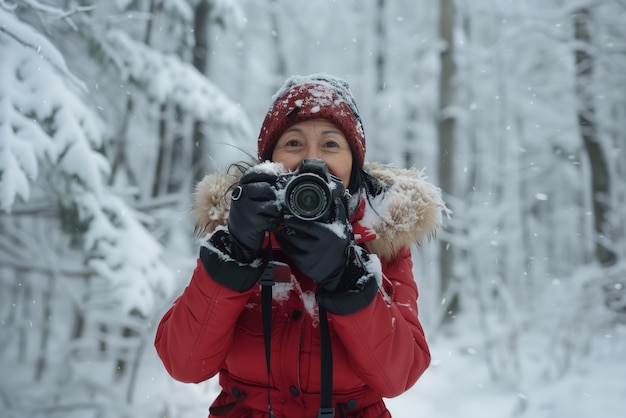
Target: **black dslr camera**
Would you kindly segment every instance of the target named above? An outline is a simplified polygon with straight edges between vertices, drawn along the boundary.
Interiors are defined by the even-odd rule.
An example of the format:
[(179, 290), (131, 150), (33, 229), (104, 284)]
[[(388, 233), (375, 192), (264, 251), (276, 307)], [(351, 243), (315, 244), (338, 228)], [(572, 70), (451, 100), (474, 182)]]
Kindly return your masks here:
[(304, 159), (295, 172), (280, 175), (277, 184), (278, 191), (277, 195), (287, 213), (304, 220), (313, 220), (330, 221), (331, 209), (335, 198), (345, 199), (345, 191), (342, 180), (330, 174), (326, 165), (323, 160), (315, 159)]

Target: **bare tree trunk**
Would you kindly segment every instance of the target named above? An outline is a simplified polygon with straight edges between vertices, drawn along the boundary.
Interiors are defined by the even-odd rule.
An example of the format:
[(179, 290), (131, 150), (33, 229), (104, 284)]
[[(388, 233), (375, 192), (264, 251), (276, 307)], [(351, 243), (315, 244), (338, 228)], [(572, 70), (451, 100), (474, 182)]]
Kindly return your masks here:
[[(127, 98), (125, 111), (121, 125), (117, 135), (117, 144), (115, 144), (113, 154), (111, 165), (111, 174), (109, 180), (110, 185), (114, 184), (120, 169), (128, 168), (126, 152), (127, 136), (129, 122), (133, 109), (133, 101), (131, 97)], [(132, 178), (134, 185), (134, 179), (131, 174), (128, 178)]]
[(417, 135), (416, 131), (418, 122), (418, 112), (417, 106), (410, 104), (408, 105), (406, 118), (405, 139), (406, 144), (404, 154), (404, 165), (406, 168), (410, 168), (414, 166), (416, 162), (416, 149), (415, 145), (417, 141)]
[[(40, 382), (47, 368), (47, 361), (48, 347), (51, 337), (53, 325), (51, 320), (52, 316), (52, 308), (53, 292), (55, 279), (54, 274), (50, 274), (45, 287), (42, 293), (43, 307), (43, 311), (40, 320), (42, 321), (41, 328), (41, 334), (38, 355), (35, 367), (35, 381)], [(40, 280), (44, 280), (43, 276)]]
[(374, 141), (369, 140), (374, 146), (376, 154), (384, 161), (389, 160), (389, 149), (383, 145), (385, 139), (384, 134), (381, 128), (384, 124), (382, 120), (382, 114), (383, 110), (380, 98), (382, 97), (386, 87), (387, 45), (387, 33), (385, 24), (386, 6), (386, 0), (376, 0), (376, 7), (374, 13), (375, 19), (374, 46), (374, 82), (375, 88), (373, 93), (374, 101), (372, 110), (371, 137), (377, 139)]
[[(125, 169), (126, 174), (131, 184), (136, 185), (138, 184), (132, 169), (129, 164), (127, 155), (128, 129), (134, 108), (134, 101), (132, 96), (128, 96), (121, 126), (117, 135), (117, 142), (111, 166), (111, 175), (109, 180), (109, 184), (114, 184), (120, 169)], [(153, 18), (148, 19), (144, 36), (144, 44), (150, 45), (152, 34), (154, 16), (161, 8), (161, 4), (159, 0), (150, 0), (149, 13)]]
[[(198, 3), (195, 10), (194, 19), (194, 30), (195, 42), (193, 50), (193, 65), (200, 73), (205, 75), (208, 69), (209, 62), (208, 58), (210, 46), (209, 43), (209, 35), (211, 7), (209, 0), (205, 0)], [(191, 163), (192, 165), (192, 187), (203, 178), (206, 173), (207, 158), (209, 151), (208, 139), (204, 130), (205, 124), (201, 121), (195, 121), (193, 126)]]
[(276, 85), (272, 86), (272, 93), (278, 90), (287, 76), (287, 61), (281, 45), (280, 33), (278, 22), (277, 11), (278, 7), (277, 0), (270, 0), (270, 20), (272, 41), (274, 45), (276, 62), (275, 75), (277, 76), (276, 81), (277, 79)]
[(576, 62), (577, 76), (576, 93), (579, 100), (578, 121), (583, 142), (586, 148), (589, 159), (591, 170), (592, 195), (594, 218), (595, 244), (595, 255), (599, 263), (604, 266), (613, 265), (618, 257), (610, 246), (610, 223), (609, 216), (611, 211), (610, 202), (610, 176), (606, 157), (598, 132), (594, 100), (593, 82), (594, 59), (589, 51), (592, 41), (589, 26), (592, 17), (591, 10), (587, 8), (581, 8), (574, 16), (575, 37), (578, 42), (579, 46), (576, 50)]
[(384, 15), (385, 17), (385, 0), (377, 0), (376, 23), (376, 39), (378, 43), (376, 50), (376, 60), (375, 64), (376, 78), (376, 92), (380, 93), (385, 89), (386, 77), (385, 69), (386, 65), (386, 32)]
[[(450, 107), (454, 104), (455, 89), (454, 82), (456, 71), (454, 60), (454, 33), (455, 15), (454, 0), (440, 0), (440, 37), (445, 43), (445, 47), (441, 53), (441, 69), (439, 91), (440, 100), (438, 125), (439, 153), (438, 181), (445, 195), (454, 196), (454, 169), (453, 158), (455, 150), (455, 129), (456, 121), (449, 111)], [(450, 316), (455, 314), (458, 309), (458, 296), (453, 292), (454, 274), (453, 266), (454, 258), (448, 242), (441, 240), (440, 255), (441, 292), (447, 306), (447, 311)]]
[(166, 159), (166, 155), (168, 148), (167, 142), (168, 130), (167, 116), (168, 112), (168, 107), (165, 103), (160, 105), (160, 112), (159, 127), (158, 131), (159, 145), (157, 156), (157, 160), (151, 196), (156, 197), (160, 195), (163, 188), (165, 172)]
[[(22, 318), (32, 318), (32, 306), (28, 302), (32, 300), (32, 290), (27, 278), (27, 273), (22, 270), (17, 272), (19, 283), (24, 283), (23, 289), (21, 293), (21, 298), (17, 300), (16, 307), (22, 305), (20, 310), (22, 314)], [(18, 354), (18, 360), (22, 363), (26, 363), (28, 356), (29, 341), (30, 341), (28, 330), (24, 327), (20, 326), (18, 336), (18, 345), (19, 349)]]

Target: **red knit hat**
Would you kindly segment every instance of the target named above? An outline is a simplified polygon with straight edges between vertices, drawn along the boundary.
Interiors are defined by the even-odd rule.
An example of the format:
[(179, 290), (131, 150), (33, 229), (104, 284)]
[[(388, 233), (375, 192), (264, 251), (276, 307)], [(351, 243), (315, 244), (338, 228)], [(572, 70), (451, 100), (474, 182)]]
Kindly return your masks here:
[(325, 74), (317, 74), (308, 76), (294, 76), (287, 80), (283, 86), (273, 97), (273, 103), (268, 112), (262, 125), (258, 140), (258, 155), (261, 161), (270, 160), (275, 146), (278, 140), (287, 129), (296, 124), (304, 121), (316, 119), (325, 119), (336, 125), (346, 137), (355, 160), (359, 167), (363, 166), (366, 147), (364, 133), (361, 120), (353, 97), (350, 91), (348, 83), (338, 78)]

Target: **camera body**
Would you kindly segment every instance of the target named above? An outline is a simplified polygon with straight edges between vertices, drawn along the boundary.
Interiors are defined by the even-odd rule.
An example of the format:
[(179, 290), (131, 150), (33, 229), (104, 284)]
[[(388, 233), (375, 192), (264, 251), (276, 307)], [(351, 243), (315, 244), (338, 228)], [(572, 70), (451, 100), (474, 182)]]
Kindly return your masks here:
[(342, 180), (330, 174), (326, 165), (323, 160), (313, 159), (305, 159), (293, 173), (281, 174), (277, 182), (278, 196), (286, 213), (304, 220), (330, 221), (331, 209), (335, 198), (345, 199), (345, 191)]

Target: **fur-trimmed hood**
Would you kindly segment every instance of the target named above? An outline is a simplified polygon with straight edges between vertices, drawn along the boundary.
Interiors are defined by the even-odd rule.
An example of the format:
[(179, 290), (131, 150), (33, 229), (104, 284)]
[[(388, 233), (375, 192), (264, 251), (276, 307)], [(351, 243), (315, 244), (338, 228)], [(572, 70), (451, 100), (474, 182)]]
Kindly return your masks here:
[[(383, 184), (383, 189), (381, 193), (366, 200), (365, 212), (359, 223), (375, 232), (377, 236), (375, 240), (367, 243), (370, 250), (383, 259), (391, 259), (404, 247), (414, 244), (418, 245), (434, 235), (442, 225), (444, 215), (450, 214), (442, 199), (440, 189), (426, 181), (421, 170), (413, 169), (402, 169), (377, 163), (366, 163), (363, 169)], [(199, 235), (204, 235), (213, 231), (218, 225), (226, 225), (230, 206), (230, 187), (238, 181), (241, 174), (238, 170), (236, 173), (217, 173), (208, 175), (196, 185), (195, 197), (191, 212), (197, 216), (196, 231)]]

